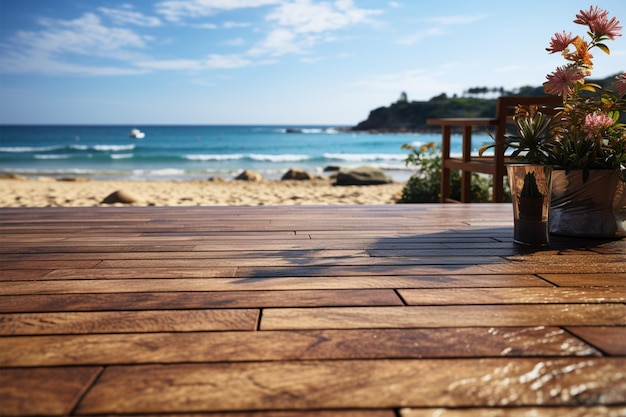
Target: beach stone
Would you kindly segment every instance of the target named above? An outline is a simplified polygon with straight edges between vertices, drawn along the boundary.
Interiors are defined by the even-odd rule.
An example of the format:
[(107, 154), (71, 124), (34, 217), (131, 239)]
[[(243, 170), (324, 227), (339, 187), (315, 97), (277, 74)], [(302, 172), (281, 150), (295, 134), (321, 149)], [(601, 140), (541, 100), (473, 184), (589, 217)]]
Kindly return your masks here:
[(87, 177), (63, 177), (58, 179), (59, 182), (87, 182), (91, 181), (91, 179)]
[(281, 180), (310, 180), (314, 179), (314, 176), (307, 172), (301, 169), (297, 168), (291, 168), (282, 176)]
[(327, 165), (329, 166), (324, 167), (323, 171), (326, 172), (336, 172), (340, 170), (340, 166), (331, 165)]
[(357, 168), (344, 170), (343, 168), (337, 173), (335, 185), (343, 186), (352, 185), (376, 185), (393, 183), (393, 179), (386, 175), (381, 169), (372, 167), (359, 167)]
[(18, 174), (10, 173), (5, 173), (0, 176), (1, 179), (19, 180), (22, 181), (27, 180), (28, 178), (24, 176)]
[(126, 191), (122, 190), (117, 190), (106, 197), (101, 203), (104, 204), (114, 204), (118, 203), (125, 204), (132, 204), (138, 202), (139, 200), (137, 197)]
[(245, 170), (234, 179), (236, 180), (249, 181), (253, 182), (257, 182), (262, 180), (262, 177), (260, 173), (250, 170)]

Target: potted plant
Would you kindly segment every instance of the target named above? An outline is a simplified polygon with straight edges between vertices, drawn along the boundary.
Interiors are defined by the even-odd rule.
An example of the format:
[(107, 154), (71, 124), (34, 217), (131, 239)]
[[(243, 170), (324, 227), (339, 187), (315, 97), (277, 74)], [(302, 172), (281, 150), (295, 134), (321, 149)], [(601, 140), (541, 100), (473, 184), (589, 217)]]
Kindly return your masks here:
[[(546, 162), (550, 158), (556, 147), (556, 140), (551, 132), (552, 119), (539, 111), (535, 105), (529, 106), (517, 106), (513, 119), (517, 132), (513, 134), (507, 133), (504, 137), (505, 147), (514, 149), (506, 166), (513, 204), (514, 220), (514, 242), (529, 245), (549, 245), (548, 209), (550, 202), (550, 197), (552, 165)], [(493, 143), (482, 147), (478, 150), (481, 155), (488, 149), (497, 146)]]
[(543, 87), (546, 93), (561, 96), (564, 104), (555, 116), (550, 117), (532, 108), (520, 109), (514, 118), (518, 133), (506, 137), (505, 146), (515, 148), (512, 157), (531, 163), (554, 167), (550, 213), (550, 233), (590, 237), (626, 237), (626, 125), (620, 117), (626, 110), (626, 73), (617, 75), (613, 84), (614, 91), (609, 91), (588, 80), (593, 66), (591, 51), (595, 49), (610, 55), (606, 42), (622, 35), (619, 21), (601, 8), (592, 6), (587, 10), (581, 10), (573, 22), (585, 26), (590, 40), (564, 32), (554, 34), (547, 49), (548, 53), (560, 53), (567, 62), (548, 75)]
[(591, 237), (626, 237), (626, 125), (620, 119), (620, 112), (626, 111), (626, 72), (618, 75), (613, 85), (616, 92), (604, 90), (598, 85), (587, 81), (593, 67), (591, 50), (595, 49), (610, 54), (605, 42), (620, 36), (621, 25), (615, 17), (609, 18), (608, 12), (596, 6), (579, 12), (573, 22), (587, 27), (590, 40), (564, 32), (554, 34), (547, 49), (548, 53), (561, 53), (567, 63), (548, 75), (544, 87), (545, 92), (563, 97), (563, 108), (555, 117), (553, 133), (556, 140), (556, 151), (548, 155), (547, 162), (558, 168), (554, 173), (550, 222), (551, 233)]

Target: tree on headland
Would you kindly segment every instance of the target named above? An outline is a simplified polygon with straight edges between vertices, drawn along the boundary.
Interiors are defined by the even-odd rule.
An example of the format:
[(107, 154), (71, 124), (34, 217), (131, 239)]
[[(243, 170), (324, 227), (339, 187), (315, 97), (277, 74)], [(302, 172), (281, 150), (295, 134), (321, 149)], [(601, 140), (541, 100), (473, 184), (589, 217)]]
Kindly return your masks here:
[[(433, 97), (427, 101), (413, 101), (409, 102), (407, 93), (402, 91), (398, 100), (390, 105), (377, 108), (371, 111), (367, 119), (351, 129), (358, 131), (439, 131), (439, 127), (433, 127), (426, 124), (426, 119), (449, 117), (491, 117), (495, 116), (496, 101), (498, 96), (544, 96), (543, 86), (523, 86), (508, 92), (504, 87), (474, 87), (467, 89), (461, 97), (454, 95), (450, 98), (445, 92)], [(609, 86), (614, 80), (615, 74), (600, 80), (591, 80), (596, 84), (603, 86)], [(489, 93), (489, 98), (484, 97)]]

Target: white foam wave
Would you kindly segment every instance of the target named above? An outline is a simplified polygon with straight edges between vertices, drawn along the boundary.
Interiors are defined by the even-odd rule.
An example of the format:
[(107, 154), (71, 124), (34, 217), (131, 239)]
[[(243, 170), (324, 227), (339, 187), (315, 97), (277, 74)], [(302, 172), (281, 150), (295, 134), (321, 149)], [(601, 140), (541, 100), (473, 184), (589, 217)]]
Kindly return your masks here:
[(333, 134), (340, 133), (338, 129), (334, 128), (307, 128), (292, 127), (286, 128), (277, 129), (278, 132), (283, 133), (292, 133), (313, 134)]
[(309, 155), (287, 154), (278, 155), (262, 154), (250, 154), (249, 158), (256, 161), (282, 162), (293, 162), (304, 161), (310, 159)]
[(129, 145), (94, 145), (93, 149), (97, 151), (104, 152), (114, 152), (125, 151), (134, 150), (136, 146), (137, 145), (131, 144)]
[(199, 154), (195, 155), (191, 154), (192, 155), (184, 155), (184, 159), (195, 161), (214, 161), (235, 160), (242, 159), (244, 155), (238, 154), (227, 154), (223, 155), (215, 154)]
[(68, 159), (72, 157), (69, 155), (53, 154), (45, 155), (37, 154), (33, 156), (35, 159), (44, 160), (55, 160)]
[(58, 150), (65, 148), (62, 146), (54, 146), (34, 147), (18, 146), (13, 147), (0, 147), (0, 152), (11, 153), (16, 153), (39, 152), (46, 152)]
[(301, 129), (302, 133), (309, 134), (333, 134), (338, 133), (338, 130), (334, 128), (305, 128)]
[(150, 176), (175, 177), (183, 175), (187, 172), (183, 169), (167, 168), (162, 169), (146, 170), (132, 170), (133, 175), (140, 176)]
[(121, 159), (128, 159), (133, 158), (134, 155), (131, 153), (127, 154), (112, 154), (110, 155), (111, 159), (116, 159), (114, 160)]

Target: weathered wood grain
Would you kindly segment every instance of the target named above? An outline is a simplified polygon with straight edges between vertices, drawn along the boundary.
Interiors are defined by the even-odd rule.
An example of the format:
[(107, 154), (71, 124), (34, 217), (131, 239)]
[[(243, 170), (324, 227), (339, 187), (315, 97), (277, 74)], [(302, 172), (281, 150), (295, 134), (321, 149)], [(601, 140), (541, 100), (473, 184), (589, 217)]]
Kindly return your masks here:
[(596, 417), (619, 416), (626, 415), (626, 406), (599, 406), (597, 407), (520, 407), (515, 408), (505, 407), (453, 409), (439, 408), (412, 409), (408, 408), (400, 410), (400, 417), (472, 417), (476, 416), (487, 417), (530, 417), (534, 416), (551, 417)]
[(626, 325), (626, 304), (562, 304), (534, 305), (490, 305), (484, 306), (466, 305), (462, 306), (386, 307), (323, 308), (311, 309), (300, 308), (286, 309), (265, 309), (261, 322), (261, 330), (326, 329), (375, 328), (440, 327), (496, 326), (574, 326), (591, 325), (602, 326), (611, 325), (622, 326)]
[(129, 334), (41, 336), (25, 336), (0, 339), (0, 367), (31, 366), (90, 365), (157, 363), (184, 363), (331, 359), (438, 358), (518, 356), (600, 356), (599, 352), (559, 328), (545, 327), (527, 328), (468, 328), (348, 330), (234, 332), (210, 332)]
[(343, 290), (322, 290), (241, 291), (171, 292), (125, 293), (121, 292), (113, 293), (60, 294), (44, 295), (18, 295), (0, 296), (0, 313), (31, 312), (91, 311), (150, 310), (185, 309), (227, 308), (298, 307), (347, 306), (377, 306), (403, 305), (402, 301), (392, 289)]
[(550, 247), (538, 249), (515, 245), (512, 240), (512, 211), (510, 204), (458, 205), (327, 206), (323, 207), (153, 207), (0, 209), (0, 379), (0, 413), (38, 415), (202, 415), (238, 417), (335, 416), (402, 417), (429, 416), (626, 415), (626, 292), (626, 242), (553, 237)]
[(626, 273), (608, 273), (603, 267), (599, 267), (596, 272), (590, 273), (578, 273), (578, 271), (574, 271), (571, 273), (545, 273), (539, 274), (545, 279), (559, 286), (568, 287), (608, 286), (621, 287), (626, 286)]
[(289, 409), (362, 407), (369, 408), (426, 406), (431, 407), (574, 405), (622, 405), (626, 394), (626, 358), (498, 359), (402, 360), (265, 362), (200, 365), (157, 365), (109, 367), (79, 405), (78, 414), (94, 414), (179, 411)]
[[(380, 289), (474, 287), (492, 286), (496, 287), (527, 286), (550, 286), (545, 282), (533, 276), (499, 275), (443, 276), (368, 276), (362, 277), (350, 276), (302, 277), (214, 278), (205, 270), (183, 271), (152, 271), (140, 270), (135, 279), (122, 279), (115, 273), (116, 278), (88, 279), (79, 279), (78, 275), (72, 280), (42, 280), (30, 282), (5, 282), (0, 287), (0, 295), (37, 294), (122, 293), (193, 291), (252, 291), (319, 290)], [(120, 274), (130, 275), (130, 270), (119, 270)], [(146, 278), (152, 274), (159, 279)]]
[(108, 312), (76, 312), (0, 314), (0, 335), (7, 335), (66, 334), (107, 333), (156, 332), (168, 331), (177, 332), (185, 331), (252, 330), (256, 328), (258, 316), (258, 310), (244, 309), (233, 310), (221, 309), (219, 310), (136, 311)]
[(101, 367), (53, 367), (49, 368), (13, 369), (0, 369), (0, 413), (4, 416), (22, 416), (43, 415), (60, 416), (69, 414), (76, 405), (83, 394), (101, 371)]
[(479, 304), (529, 304), (574, 303), (621, 303), (626, 302), (626, 288), (622, 287), (611, 288), (603, 287), (591, 287), (581, 288), (565, 287), (543, 288), (528, 287), (530, 288), (495, 288), (423, 289), (403, 289), (398, 292), (409, 305), (446, 305)]
[(567, 327), (568, 331), (586, 341), (609, 355), (622, 356), (626, 356), (626, 327), (608, 327), (604, 326), (590, 327), (582, 326), (584, 327)]

